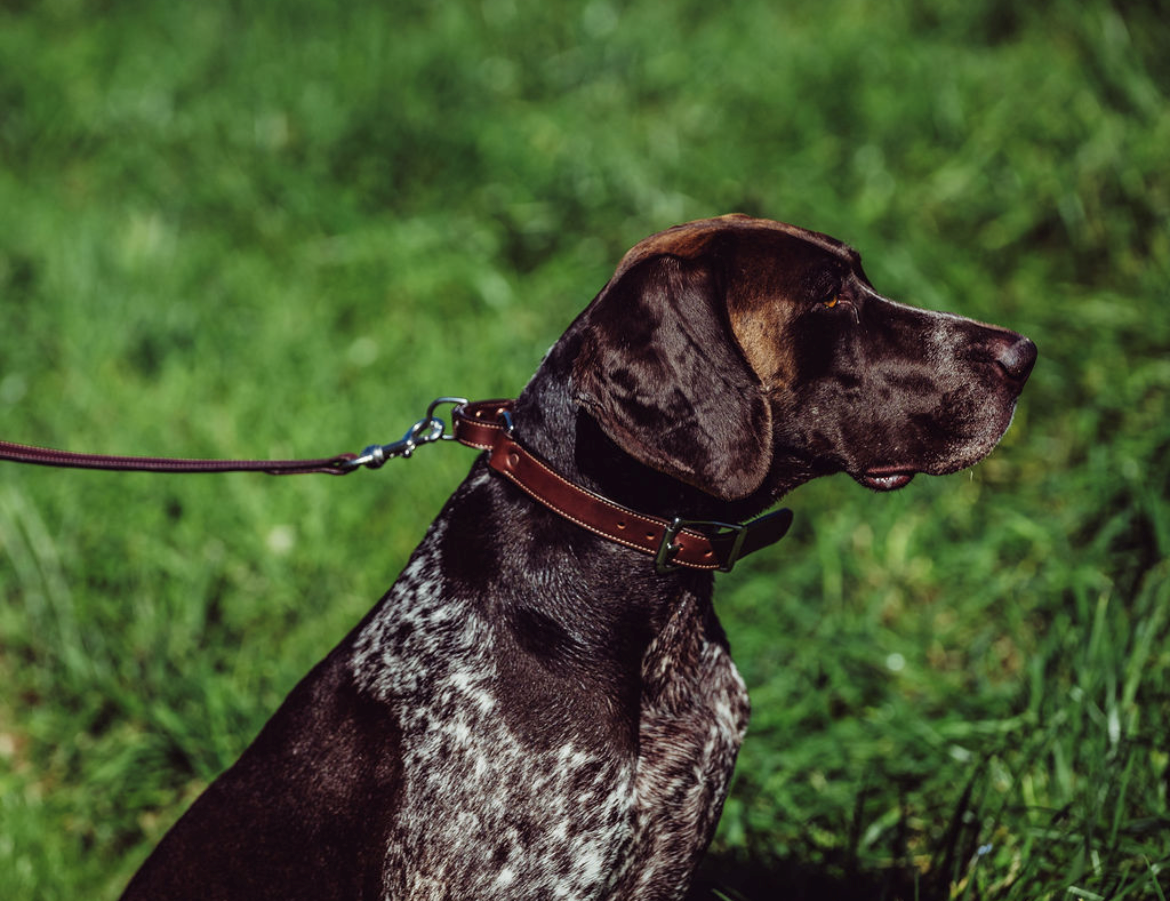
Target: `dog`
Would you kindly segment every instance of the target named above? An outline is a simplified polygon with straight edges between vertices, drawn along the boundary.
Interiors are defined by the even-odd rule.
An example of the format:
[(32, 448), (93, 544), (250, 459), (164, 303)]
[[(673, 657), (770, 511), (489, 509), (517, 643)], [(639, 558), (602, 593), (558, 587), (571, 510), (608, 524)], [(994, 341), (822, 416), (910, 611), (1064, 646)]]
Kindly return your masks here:
[[(853, 249), (830, 237), (785, 224), (735, 215), (680, 225), (642, 240), (624, 256), (611, 280), (555, 344), (514, 404), (500, 404), (475, 428), (506, 448), (481, 455), (432, 525), (396, 583), (356, 628), (296, 687), (237, 763), (217, 779), (172, 828), (128, 885), (125, 899), (403, 899), (676, 899), (683, 896), (716, 826), (749, 713), (748, 699), (712, 606), (713, 572), (744, 552), (741, 524), (811, 478), (843, 472), (875, 492), (901, 489), (917, 474), (942, 475), (973, 465), (992, 450), (1006, 430), (1037, 355), (1033, 342), (1011, 331), (893, 302), (875, 293)], [(580, 491), (617, 518), (609, 532), (543, 496), (517, 475), (527, 465), (567, 498)]]

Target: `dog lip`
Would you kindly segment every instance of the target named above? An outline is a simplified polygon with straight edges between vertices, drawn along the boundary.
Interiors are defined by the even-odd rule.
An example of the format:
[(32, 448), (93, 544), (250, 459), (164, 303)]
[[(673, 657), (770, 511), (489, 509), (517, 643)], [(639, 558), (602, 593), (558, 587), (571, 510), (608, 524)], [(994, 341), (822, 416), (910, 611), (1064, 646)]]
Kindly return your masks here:
[(874, 469), (866, 471), (855, 477), (858, 482), (864, 486), (876, 491), (893, 491), (904, 487), (909, 484), (914, 477), (915, 471)]

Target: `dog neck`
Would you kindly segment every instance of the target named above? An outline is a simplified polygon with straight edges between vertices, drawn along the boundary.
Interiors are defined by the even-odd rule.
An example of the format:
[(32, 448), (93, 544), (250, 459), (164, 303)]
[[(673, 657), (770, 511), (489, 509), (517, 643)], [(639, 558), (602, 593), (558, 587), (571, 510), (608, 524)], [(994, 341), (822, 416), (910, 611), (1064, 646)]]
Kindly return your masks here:
[(571, 367), (579, 342), (572, 330), (551, 351), (515, 403), (513, 418), (516, 440), (546, 462), (558, 474), (574, 484), (637, 511), (666, 519), (680, 516), (689, 519), (741, 522), (761, 513), (774, 503), (786, 487), (770, 481), (750, 496), (736, 501), (725, 501), (639, 462), (610, 439), (596, 422), (572, 397)]

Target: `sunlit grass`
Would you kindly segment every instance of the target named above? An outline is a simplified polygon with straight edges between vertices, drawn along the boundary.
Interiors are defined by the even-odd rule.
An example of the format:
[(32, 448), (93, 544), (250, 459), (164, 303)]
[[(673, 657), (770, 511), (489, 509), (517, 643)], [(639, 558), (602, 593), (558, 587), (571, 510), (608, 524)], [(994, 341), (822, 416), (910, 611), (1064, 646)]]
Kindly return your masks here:
[[(518, 392), (548, 346), (607, 279), (622, 251), (645, 234), (686, 219), (740, 209), (827, 231), (858, 246), (875, 286), (893, 297), (1015, 327), (1037, 341), (1041, 357), (1004, 446), (975, 470), (877, 497), (841, 477), (804, 487), (786, 501), (798, 514), (791, 538), (720, 580), (717, 603), (753, 696), (754, 717), (707, 875), (726, 897), (873, 898), (1165, 898), (1170, 880), (1170, 588), (1170, 316), (1167, 29), (1154, 10), (1061, 1), (1034, 7), (998, 3), (586, 4), (581, 10), (524, 0), (459, 5), (287, 2), (258, 9), (224, 3), (87, 5), (66, 0), (0, 11), (0, 438), (103, 452), (223, 456), (324, 455), (398, 437), (435, 395), (503, 396)], [(290, 688), (380, 596), (471, 459), (448, 444), (386, 469), (341, 480), (104, 475), (0, 466), (0, 874), (12, 898), (113, 897), (169, 823), (241, 751)]]

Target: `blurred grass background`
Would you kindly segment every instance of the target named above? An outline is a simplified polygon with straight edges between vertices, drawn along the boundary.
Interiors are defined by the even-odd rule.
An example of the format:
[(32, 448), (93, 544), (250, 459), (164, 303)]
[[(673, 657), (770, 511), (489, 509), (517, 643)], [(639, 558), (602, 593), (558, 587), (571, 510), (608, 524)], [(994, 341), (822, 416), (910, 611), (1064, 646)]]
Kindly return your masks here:
[[(740, 898), (1162, 898), (1170, 892), (1170, 404), (1170, 164), (1170, 12), (1165, 3), (824, 0), (566, 4), (520, 0), (441, 3), (9, 1), (0, 5), (0, 438), (96, 452), (218, 456), (321, 455), (398, 437), (436, 394), (514, 395), (552, 342), (605, 281), (624, 249), (648, 233), (691, 218), (741, 210), (828, 232), (859, 247), (876, 287), (894, 298), (1008, 325), (1036, 339), (1042, 356), (1003, 448), (973, 471), (876, 497), (839, 476), (790, 495), (797, 523), (787, 542), (721, 578), (717, 602), (754, 700), (753, 724), (698, 896)], [(472, 457), (448, 445), (352, 479), (112, 475), (0, 466), (0, 875), (7, 898), (112, 898), (183, 807), (242, 750), (288, 690), (379, 598)]]

